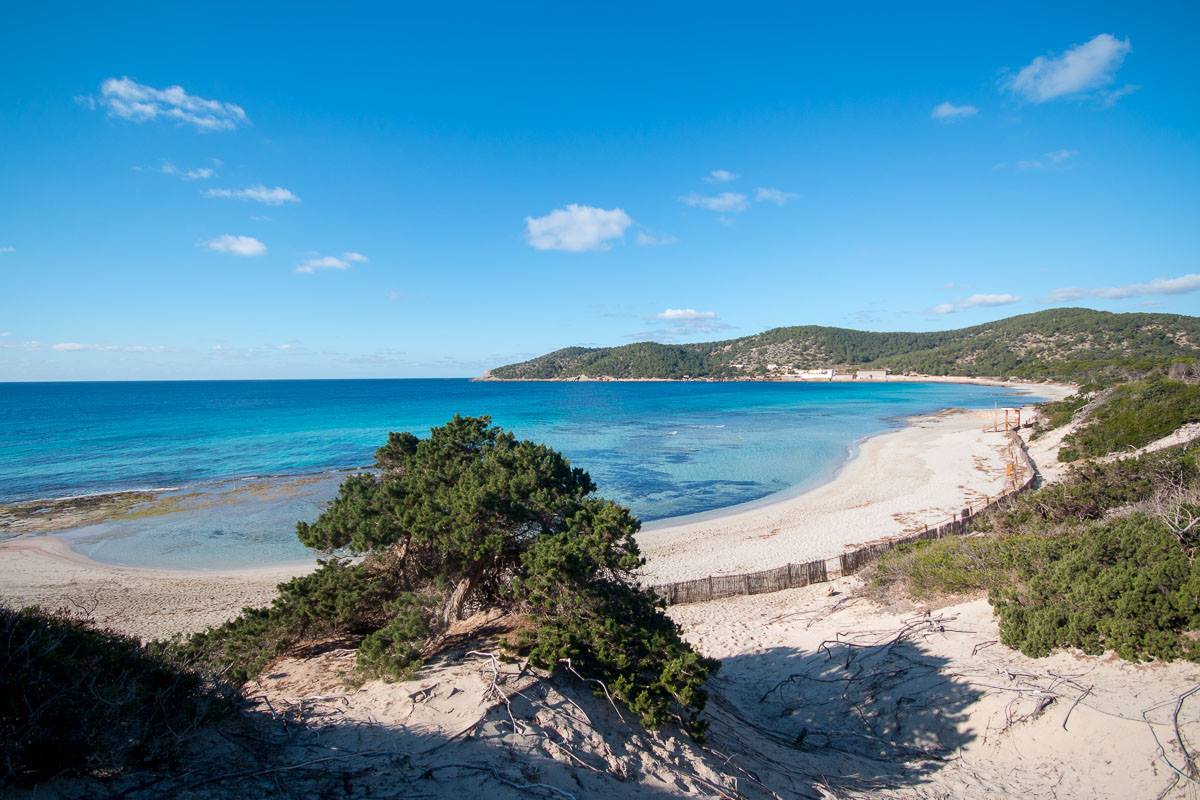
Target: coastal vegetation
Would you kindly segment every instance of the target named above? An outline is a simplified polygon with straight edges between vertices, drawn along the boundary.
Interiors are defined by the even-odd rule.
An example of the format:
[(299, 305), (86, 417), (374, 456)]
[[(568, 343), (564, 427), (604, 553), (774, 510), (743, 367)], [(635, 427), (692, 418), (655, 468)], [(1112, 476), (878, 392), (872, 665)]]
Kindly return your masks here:
[(17, 610), (0, 605), (0, 787), (30, 785), (59, 774), (111, 775), (126, 769), (170, 766), (189, 733), (223, 715), (228, 709), (233, 687), (209, 679), (178, 661), (163, 646), (145, 646), (136, 639), (99, 628), (64, 613), (51, 613), (35, 609)]
[(1059, 453), (1059, 460), (1066, 462), (1139, 448), (1171, 433), (1186, 424), (1200, 422), (1200, 385), (1156, 376), (1148, 379), (1126, 383), (1114, 387), (1090, 413), (1084, 424), (1067, 436)]
[(979, 516), (972, 523), (973, 536), (909, 543), (884, 554), (869, 578), (876, 593), (899, 591), (921, 601), (986, 591), (1000, 623), (1001, 641), (1033, 657), (1047, 655), (1055, 649), (1073, 647), (1094, 655), (1110, 649), (1128, 660), (1185, 658), (1200, 661), (1200, 564), (1195, 557), (1200, 545), (1200, 472), (1196, 469), (1200, 447), (1189, 445), (1105, 463), (1083, 462), (1073, 467), (1066, 479), (1017, 498), (1011, 504)]
[(874, 332), (818, 326), (786, 327), (727, 341), (687, 344), (636, 343), (612, 348), (569, 347), (523, 362), (491, 369), (490, 378), (505, 380), (596, 378), (637, 379), (708, 379), (769, 378), (790, 370), (826, 368), (857, 369), (887, 369), (894, 372), (942, 376), (989, 376), (1110, 382), (1189, 368), (1200, 355), (1200, 319), (1181, 315), (1137, 313), (1118, 314), (1079, 308), (1062, 307), (955, 330), (934, 332)]
[(184, 658), (237, 680), (250, 680), (274, 658), (327, 642), (357, 647), (357, 679), (405, 679), (439, 648), (443, 636), (463, 617), (476, 612), (502, 612), (512, 621), (506, 648), (545, 670), (565, 670), (595, 680), (651, 728), (675, 721), (695, 737), (703, 734), (704, 683), (717, 664), (695, 653), (650, 591), (638, 587), (632, 574), (642, 563), (634, 537), (640, 524), (625, 508), (594, 496), (595, 486), (588, 475), (550, 448), (517, 438), (493, 426), (487, 418), (455, 418), (423, 439), (394, 433), (377, 454), (378, 473), (347, 477), (334, 500), (315, 522), (297, 526), (301, 542), (329, 554), (315, 572), (280, 585), (279, 597), (268, 608), (248, 609), (232, 622), (196, 635), (177, 647)]

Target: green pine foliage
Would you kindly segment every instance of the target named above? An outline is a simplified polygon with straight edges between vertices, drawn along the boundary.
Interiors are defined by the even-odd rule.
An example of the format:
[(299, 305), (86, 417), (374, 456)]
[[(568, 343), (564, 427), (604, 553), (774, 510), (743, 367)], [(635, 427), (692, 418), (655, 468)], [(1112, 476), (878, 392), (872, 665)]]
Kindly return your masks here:
[(1200, 631), (1200, 564), (1187, 556), (1177, 541), (1159, 522), (1139, 513), (1105, 524), (1095, 523), (1079, 535), (1043, 538), (1031, 552), (1021, 551), (1014, 583), (991, 590), (990, 599), (1000, 620), (1001, 641), (1031, 656), (1042, 657), (1059, 648), (1073, 647), (1095, 656), (1112, 649), (1125, 660), (1172, 659), (1184, 658), (1200, 662), (1200, 642), (1188, 634)]
[(625, 703), (645, 724), (657, 727), (675, 719), (694, 735), (702, 735), (703, 685), (717, 664), (694, 653), (654, 595), (636, 586), (633, 573), (643, 564), (634, 537), (640, 525), (627, 509), (594, 496), (595, 486), (586, 472), (572, 467), (561, 454), (491, 426), (489, 419), (456, 417), (421, 441), (407, 434), (393, 434), (377, 454), (377, 473), (350, 476), (316, 522), (298, 525), (299, 540), (330, 555), (313, 574), (282, 584), (279, 597), (266, 609), (247, 609), (239, 618), (191, 638), (180, 647), (190, 657), (243, 680), (260, 672), (271, 660), (315, 642), (336, 641), (358, 644), (358, 678), (402, 679), (411, 675), (450, 625), (471, 611), (499, 609), (527, 619), (513, 647), (547, 670), (566, 669), (603, 682), (616, 699)]
[(1059, 453), (1059, 460), (1065, 462), (1138, 448), (1171, 433), (1184, 424), (1200, 421), (1200, 385), (1157, 377), (1123, 384), (1115, 388), (1108, 399), (1092, 411), (1085, 424), (1065, 438), (1063, 447)]
[(769, 375), (767, 363), (802, 369), (835, 367), (874, 368), (931, 375), (1012, 376), (1033, 379), (1101, 380), (1107, 382), (1189, 366), (1200, 356), (1200, 318), (1163, 314), (1118, 314), (1078, 308), (1061, 308), (1042, 311), (957, 330), (934, 332), (875, 332), (817, 326), (786, 327), (727, 341), (674, 345), (644, 342), (609, 348), (568, 347), (531, 360), (494, 368), (490, 376), (499, 379), (567, 379), (581, 376), (629, 379), (686, 377), (712, 379)]

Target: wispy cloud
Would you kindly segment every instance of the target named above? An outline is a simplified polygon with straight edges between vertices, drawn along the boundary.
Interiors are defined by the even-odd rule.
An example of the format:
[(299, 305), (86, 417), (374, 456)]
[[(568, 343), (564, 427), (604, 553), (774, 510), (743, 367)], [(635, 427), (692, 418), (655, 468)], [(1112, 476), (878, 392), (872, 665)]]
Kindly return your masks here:
[(929, 309), (929, 313), (940, 314), (947, 314), (982, 307), (994, 307), (1014, 304), (1019, 302), (1023, 299), (1018, 295), (1006, 293), (980, 293), (971, 295), (956, 302), (938, 304)]
[(340, 257), (330, 256), (316, 256), (305, 261), (295, 268), (295, 272), (303, 274), (312, 274), (322, 270), (347, 270), (355, 263), (364, 263), (369, 260), (365, 255), (351, 251), (346, 251)]
[(569, 203), (565, 208), (557, 209), (541, 217), (525, 217), (526, 237), (528, 244), (538, 250), (554, 250), (577, 252), (609, 249), (611, 241), (622, 237), (626, 229), (632, 224), (632, 220), (624, 210), (617, 208), (608, 210), (600, 208)]
[(267, 253), (267, 248), (264, 243), (251, 236), (235, 235), (226, 234), (207, 241), (202, 244), (210, 250), (240, 256), (259, 256)]
[(702, 179), (707, 183), (716, 184), (727, 183), (736, 180), (739, 176), (731, 171), (720, 169), (715, 169)]
[(931, 117), (936, 120), (943, 122), (953, 122), (958, 121), (978, 115), (978, 107), (969, 104), (957, 105), (949, 101), (944, 101), (933, 108), (931, 112)]
[(215, 173), (214, 169), (205, 167), (183, 170), (169, 162), (165, 162), (158, 170), (164, 174), (174, 176), (186, 181), (202, 180), (212, 177)]
[(712, 211), (725, 213), (734, 212), (741, 212), (747, 208), (747, 195), (740, 193), (727, 191), (714, 195), (702, 195), (695, 192), (679, 197), (679, 201), (688, 206), (701, 208)]
[(1069, 287), (1056, 289), (1049, 294), (1051, 301), (1067, 301), (1085, 298), (1122, 299), (1141, 297), (1152, 295), (1170, 295), (1185, 294), (1200, 291), (1200, 274), (1192, 273), (1173, 278), (1157, 278), (1147, 282), (1130, 284), (1119, 286), (1089, 288), (1079, 287)]
[(205, 197), (216, 198), (227, 198), (253, 201), (268, 205), (278, 206), (287, 203), (299, 203), (301, 199), (288, 189), (281, 187), (269, 188), (261, 183), (241, 189), (209, 189), (204, 192)]
[(1111, 83), (1116, 71), (1132, 48), (1129, 39), (1118, 39), (1104, 32), (1083, 44), (1074, 46), (1060, 55), (1039, 56), (1003, 83), (1004, 88), (1030, 102), (1041, 103), (1060, 98), (1081, 95)]
[(648, 322), (658, 323), (660, 327), (632, 334), (627, 338), (638, 339), (651, 339), (670, 341), (732, 329), (732, 327), (721, 320), (717, 312), (690, 308), (667, 308), (647, 319)]
[(58, 352), (111, 352), (134, 353), (157, 353), (168, 352), (171, 348), (163, 346), (137, 345), (120, 345), (68, 342), (52, 344), (49, 349)]
[(16, 248), (12, 246), (4, 246), (0, 248), (0, 254), (7, 254), (16, 252)]
[(640, 246), (667, 246), (676, 244), (680, 241), (675, 235), (656, 236), (652, 235), (644, 231), (638, 231), (636, 238), (636, 243)]
[(1070, 149), (1059, 149), (1047, 153), (1037, 159), (1018, 161), (1016, 165), (1018, 169), (1024, 170), (1047, 169), (1061, 167), (1080, 153), (1076, 150)]
[(718, 315), (712, 311), (699, 311), (695, 309), (687, 308), (668, 308), (654, 316), (660, 320), (685, 321), (707, 320), (716, 319)]
[(160, 89), (139, 83), (127, 77), (106, 79), (101, 85), (99, 104), (106, 108), (109, 115), (139, 123), (160, 118), (170, 119), (205, 132), (231, 130), (250, 123), (243, 108), (235, 104), (191, 95), (178, 85)]
[(780, 189), (767, 187), (757, 187), (755, 194), (755, 200), (759, 202), (770, 202), (780, 206), (785, 205), (789, 200), (798, 196), (796, 193), (784, 191)]

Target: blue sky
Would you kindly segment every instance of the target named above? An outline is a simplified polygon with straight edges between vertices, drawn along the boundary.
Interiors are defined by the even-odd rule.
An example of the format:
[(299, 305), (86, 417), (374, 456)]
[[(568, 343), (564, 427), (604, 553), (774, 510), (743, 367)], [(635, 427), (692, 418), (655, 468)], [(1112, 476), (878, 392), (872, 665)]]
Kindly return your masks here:
[(958, 327), (1057, 305), (1196, 314), (1200, 304), (1200, 7), (1193, 3), (1044, 5), (858, 4), (850, 14), (796, 4), (459, 5), (442, 9), (245, 3), (9, 7), (0, 36), (0, 296), (0, 380), (476, 375), (486, 367), (572, 344), (609, 345), (644, 339), (691, 341), (744, 335), (779, 325), (814, 323), (880, 330), (925, 330)]

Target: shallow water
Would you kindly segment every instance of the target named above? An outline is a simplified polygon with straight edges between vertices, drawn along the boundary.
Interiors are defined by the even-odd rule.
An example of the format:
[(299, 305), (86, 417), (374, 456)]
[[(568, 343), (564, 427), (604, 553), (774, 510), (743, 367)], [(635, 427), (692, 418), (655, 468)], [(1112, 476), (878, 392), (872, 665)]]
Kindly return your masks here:
[(176, 487), (140, 513), (68, 532), (67, 538), (82, 552), (103, 561), (142, 565), (207, 568), (280, 563), (312, 556), (294, 540), (294, 522), (315, 517), (347, 470), (368, 464), (389, 430), (408, 430), (420, 436), (455, 413), (491, 415), (497, 424), (557, 448), (592, 474), (604, 495), (626, 504), (645, 520), (706, 511), (759, 498), (784, 489), (817, 485), (835, 472), (857, 441), (899, 424), (904, 417), (950, 407), (986, 408), (1031, 400), (1002, 387), (930, 383), (508, 383), (459, 380), (350, 380), (342, 381), (270, 381), (0, 384), (0, 501), (152, 487)]

